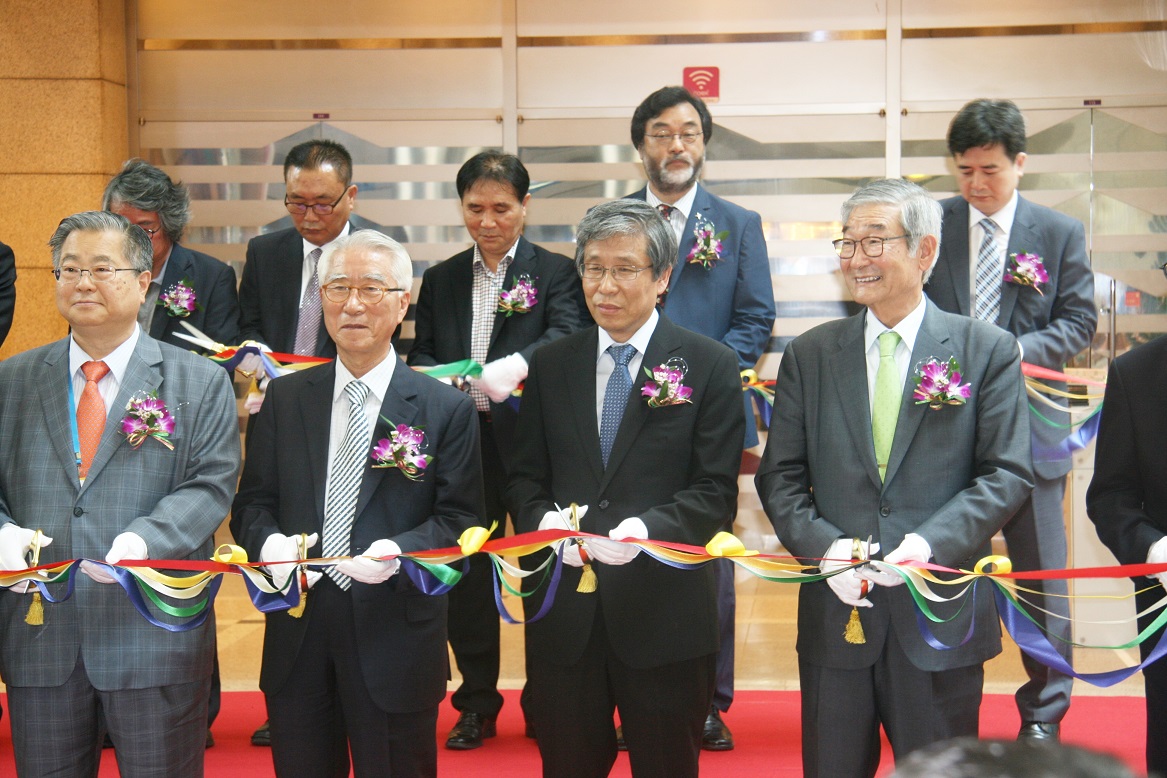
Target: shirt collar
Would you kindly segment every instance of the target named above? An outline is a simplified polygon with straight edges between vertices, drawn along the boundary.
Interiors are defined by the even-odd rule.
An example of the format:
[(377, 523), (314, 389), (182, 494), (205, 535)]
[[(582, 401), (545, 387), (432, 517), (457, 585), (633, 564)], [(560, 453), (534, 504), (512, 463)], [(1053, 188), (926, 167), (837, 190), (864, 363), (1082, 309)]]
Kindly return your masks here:
[[(626, 343), (632, 344), (638, 353), (643, 356), (659, 321), (659, 312), (654, 308), (651, 313), (649, 318), (633, 335)], [(600, 326), (598, 332), (598, 346), (597, 361), (612, 344), (620, 345)]]
[(383, 361), (358, 379), (351, 374), (340, 358), (335, 359), (336, 373), (332, 400), (335, 404), (343, 393), (346, 386), (353, 380), (359, 380), (369, 387), (371, 395), (375, 397), (377, 408), (382, 405), (397, 364), (397, 356), (395, 350), (391, 345), (389, 353)]
[[(510, 248), (499, 264), (497, 272), (504, 272), (514, 258), (517, 251), (517, 248), (521, 235)], [(474, 243), (474, 248), (472, 264), (480, 266), (485, 270), (488, 270), (477, 243)]]
[[(679, 211), (687, 219), (692, 212), (696, 194), (699, 184), (695, 183), (676, 203), (670, 205)], [(650, 187), (646, 187), (646, 202), (654, 208), (663, 203), (655, 194)]]
[(318, 246), (302, 238), (302, 244), (303, 258), (306, 260), (312, 252), (318, 248), (322, 250), (322, 255), (324, 250), (333, 243), (341, 238), (345, 237), (350, 234), (351, 226), (347, 221), (337, 237), (322, 246)]
[(151, 284), (155, 284), (161, 287), (170, 259), (173, 255), (173, 247), (170, 254), (164, 262), (157, 275), (158, 276), (152, 276)]
[(909, 354), (913, 352), (916, 339), (923, 320), (926, 309), (926, 298), (922, 293), (920, 303), (894, 327), (887, 327), (868, 308), (865, 318), (864, 341), (864, 353), (868, 352), (881, 334), (889, 329), (897, 333), (908, 350)]
[[(136, 346), (142, 331), (139, 326), (135, 324), (132, 334), (121, 344), (102, 359), (113, 375), (119, 386), (122, 384), (128, 368), (128, 362)], [(86, 353), (70, 334), (69, 360), (70, 376), (75, 376), (80, 372), (82, 363), (94, 361), (92, 357)]]
[(1015, 189), (1009, 201), (995, 214), (988, 216), (970, 204), (969, 209), (970, 229), (975, 228), (979, 229), (979, 222), (985, 218), (990, 218), (1005, 235), (1011, 233), (1013, 223), (1015, 218), (1019, 197), (1017, 190)]

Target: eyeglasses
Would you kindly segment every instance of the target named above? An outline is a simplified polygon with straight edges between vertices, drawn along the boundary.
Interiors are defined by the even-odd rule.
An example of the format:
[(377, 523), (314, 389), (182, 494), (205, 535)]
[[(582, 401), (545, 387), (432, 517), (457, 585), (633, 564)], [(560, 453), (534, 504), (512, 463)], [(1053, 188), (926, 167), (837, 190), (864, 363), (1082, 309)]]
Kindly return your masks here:
[(154, 228), (152, 229), (143, 225), (137, 225), (148, 234), (151, 238), (161, 231), (162, 227)]
[(643, 267), (621, 266), (609, 268), (599, 265), (583, 265), (579, 271), (581, 278), (588, 281), (601, 282), (606, 275), (610, 275), (615, 283), (620, 284), (629, 283), (633, 281), (643, 272), (651, 269), (651, 266)]
[(330, 215), (348, 191), (347, 187), (336, 200), (332, 204), (322, 203), (302, 203), (289, 201), (286, 195), (284, 202), (285, 206), (290, 213), (301, 215), (306, 213), (310, 207), (318, 215)]
[(63, 285), (75, 285), (79, 283), (83, 275), (88, 273), (93, 281), (97, 283), (108, 283), (114, 280), (118, 272), (131, 272), (138, 273), (143, 272), (133, 268), (117, 268), (106, 266), (100, 266), (88, 269), (66, 266), (51, 271), (58, 282)]
[(698, 139), (702, 138), (703, 134), (699, 132), (685, 132), (681, 133), (655, 133), (646, 135), (646, 138), (658, 144), (663, 145), (670, 144), (674, 138), (680, 138), (685, 145), (692, 145), (696, 143)]
[(365, 305), (376, 305), (381, 301), (386, 293), (405, 292), (404, 288), (392, 288), (369, 285), (357, 287), (340, 284), (327, 284), (323, 289), (325, 297), (333, 303), (346, 303), (350, 297), (352, 291), (356, 291), (358, 300)]
[(909, 234), (885, 238), (879, 237), (868, 237), (858, 241), (850, 239), (839, 239), (831, 242), (841, 260), (854, 258), (857, 244), (862, 245), (864, 255), (870, 258), (876, 258), (884, 254), (884, 244), (889, 241), (901, 239), (910, 238)]

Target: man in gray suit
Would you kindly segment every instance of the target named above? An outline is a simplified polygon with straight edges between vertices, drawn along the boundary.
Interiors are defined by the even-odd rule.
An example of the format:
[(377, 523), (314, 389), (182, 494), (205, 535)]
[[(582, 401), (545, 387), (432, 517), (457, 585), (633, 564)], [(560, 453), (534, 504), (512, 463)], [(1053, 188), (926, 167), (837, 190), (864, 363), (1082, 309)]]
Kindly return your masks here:
[[(1083, 225), (1075, 219), (1021, 197), (1016, 191), (1026, 162), (1026, 123), (1016, 105), (1009, 101), (975, 100), (961, 108), (948, 130), (948, 147), (954, 158), (961, 195), (943, 201), (942, 248), (926, 293), (940, 309), (992, 322), (1017, 337), (1023, 361), (1059, 371), (1092, 341), (1097, 322), (1093, 276), (1086, 253)], [(1042, 411), (1055, 426), (1034, 418), (1032, 427), (1035, 486), (1031, 497), (1003, 531), (1014, 570), (1062, 569), (1068, 564), (1063, 505), (1066, 477), (1071, 467), (1071, 454), (1065, 444), (1070, 416), (1056, 411)], [(1073, 679), (1021, 654), (1028, 680), (1016, 693), (1022, 738), (1055, 739), (1069, 705)], [(1031, 582), (1031, 587), (1052, 596), (1038, 596), (1034, 603), (1056, 615), (1033, 613), (1067, 661), (1071, 653), (1068, 591), (1065, 579)], [(1013, 257), (1027, 254), (1039, 257), (1042, 271), (1031, 286), (1023, 275), (1012, 272)]]
[[(84, 558), (71, 598), (44, 606), (42, 625), (27, 616), (33, 599), (15, 587), (0, 595), (0, 670), (9, 694), (17, 771), (21, 776), (96, 775), (103, 732), (108, 725), (122, 776), (202, 776), (214, 628), (213, 615), (187, 631), (170, 631), (151, 624), (137, 612), (117, 583), (114, 562), (137, 559), (206, 559), (212, 554), (212, 535), (227, 514), (241, 461), (234, 399), (227, 374), (212, 362), (144, 335), (135, 320), (150, 281), (151, 241), (145, 231), (112, 212), (87, 212), (65, 218), (51, 239), (58, 308), (72, 330), (69, 337), (0, 362), (0, 435), (10, 454), (0, 459), (0, 568), (26, 568), (30, 551), (42, 564)], [(123, 424), (149, 396), (162, 403), (138, 440), (126, 436)], [(156, 620), (176, 622), (153, 605), (147, 605)]]
[(973, 602), (936, 606), (945, 622), (930, 629), (949, 650), (931, 647), (917, 625), (915, 605), (900, 576), (880, 562), (854, 569), (851, 559), (894, 563), (929, 562), (966, 569), (991, 552), (990, 538), (1022, 504), (1032, 488), (1027, 411), (1016, 340), (993, 325), (940, 311), (921, 292), (936, 257), (940, 231), (940, 207), (924, 190), (906, 181), (889, 179), (873, 182), (856, 192), (842, 207), (843, 239), (834, 241), (847, 287), (864, 312), (811, 329), (787, 346), (779, 369), (771, 430), (756, 482), (763, 505), (785, 549), (836, 576), (800, 587), (797, 642), (802, 699), (803, 763), (805, 776), (874, 776), (879, 762), (879, 726), (883, 725), (897, 758), (930, 743), (959, 735), (977, 735), (984, 661), (1000, 652), (1000, 632), (991, 593), (979, 591)]

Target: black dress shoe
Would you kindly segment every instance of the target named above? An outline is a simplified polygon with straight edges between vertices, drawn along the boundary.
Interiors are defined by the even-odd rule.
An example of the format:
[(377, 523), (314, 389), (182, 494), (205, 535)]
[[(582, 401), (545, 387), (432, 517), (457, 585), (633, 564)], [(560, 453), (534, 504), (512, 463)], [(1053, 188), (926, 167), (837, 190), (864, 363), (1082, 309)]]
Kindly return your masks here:
[(616, 743), (618, 751), (622, 751), (626, 752), (628, 750), (626, 742), (623, 734), (622, 725), (618, 725), (616, 729)]
[(450, 732), (445, 744), (446, 749), (461, 750), (469, 750), (481, 747), (484, 739), (494, 737), (496, 733), (496, 718), (469, 711), (462, 711), (457, 722)]
[(252, 735), (250, 741), (253, 746), (271, 747), (270, 723), (266, 720)]
[(1026, 740), (1034, 742), (1055, 742), (1059, 741), (1059, 731), (1060, 727), (1058, 723), (1036, 722), (1025, 722), (1021, 726), (1017, 740)]
[(711, 708), (705, 722), (702, 737), (702, 749), (709, 751), (728, 751), (734, 749), (734, 740), (731, 732), (721, 719), (720, 712), (715, 708)]
[(207, 749), (214, 747), (215, 743), (214, 738), (210, 729), (208, 729), (206, 734), (205, 747)]

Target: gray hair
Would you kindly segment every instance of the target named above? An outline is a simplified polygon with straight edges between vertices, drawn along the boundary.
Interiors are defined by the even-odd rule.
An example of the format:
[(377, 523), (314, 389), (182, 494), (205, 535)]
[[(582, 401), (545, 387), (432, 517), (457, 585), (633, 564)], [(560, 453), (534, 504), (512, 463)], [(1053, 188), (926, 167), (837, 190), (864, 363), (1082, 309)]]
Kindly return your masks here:
[(102, 209), (108, 210), (117, 205), (123, 205), (158, 215), (163, 232), (171, 242), (176, 243), (180, 241), (191, 218), (190, 197), (188, 190), (181, 182), (176, 183), (162, 170), (136, 157), (126, 162), (121, 171), (110, 180), (105, 189), (102, 201)]
[(601, 241), (618, 236), (643, 236), (646, 240), (647, 253), (651, 263), (653, 278), (658, 279), (676, 263), (678, 246), (672, 227), (666, 223), (657, 210), (643, 201), (632, 199), (619, 199), (600, 204), (590, 209), (577, 227), (576, 236), (575, 264), (582, 274), (585, 252), (588, 244), (594, 241)]
[(51, 247), (53, 269), (60, 269), (62, 248), (69, 235), (74, 232), (113, 232), (121, 235), (123, 239), (122, 246), (125, 260), (139, 273), (152, 270), (153, 249), (150, 237), (141, 227), (133, 224), (120, 215), (104, 211), (89, 211), (72, 215), (62, 220), (47, 244)]
[(933, 236), (936, 241), (936, 254), (924, 277), (925, 284), (930, 277), (938, 257), (941, 237), (942, 207), (927, 190), (910, 181), (888, 178), (873, 181), (856, 190), (841, 208), (841, 218), (845, 225), (857, 207), (871, 205), (885, 205), (899, 208), (902, 228), (908, 236), (907, 242), (909, 253), (916, 252), (925, 236)]
[(408, 290), (412, 288), (413, 273), (411, 260), (407, 251), (399, 242), (375, 230), (364, 229), (353, 232), (331, 243), (322, 254), (317, 266), (318, 277), (323, 285), (340, 277), (331, 271), (338, 258), (363, 250), (387, 255), (387, 267), (393, 283), (398, 287)]

